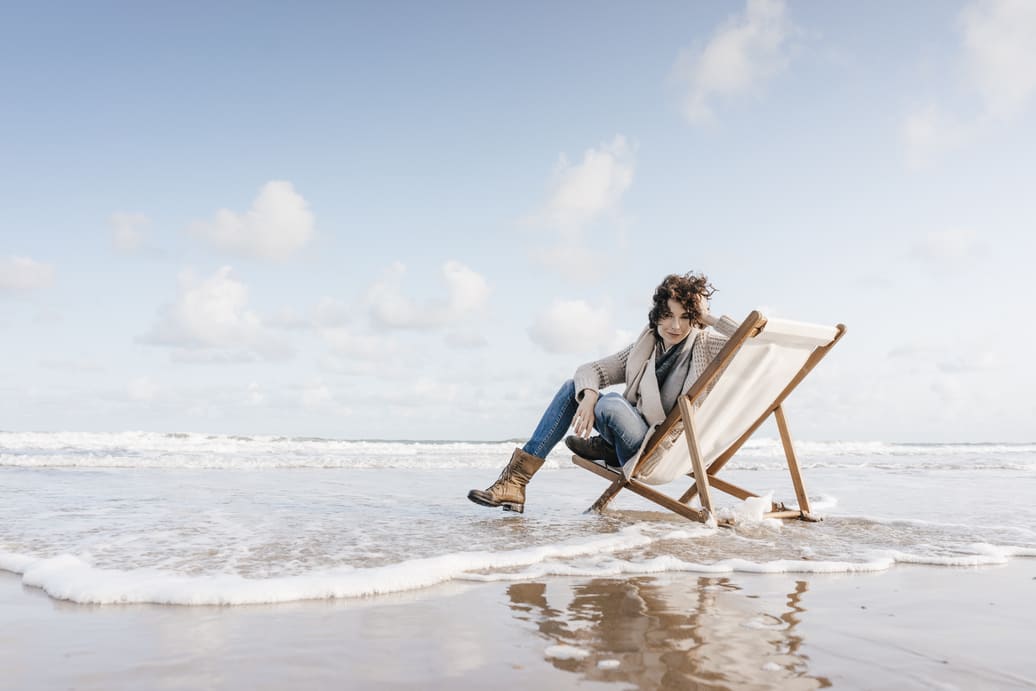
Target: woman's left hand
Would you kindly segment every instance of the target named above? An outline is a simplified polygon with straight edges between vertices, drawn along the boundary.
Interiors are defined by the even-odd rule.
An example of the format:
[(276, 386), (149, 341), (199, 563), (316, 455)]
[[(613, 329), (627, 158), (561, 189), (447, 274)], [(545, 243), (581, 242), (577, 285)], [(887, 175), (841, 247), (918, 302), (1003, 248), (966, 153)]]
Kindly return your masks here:
[(718, 320), (710, 314), (709, 307), (709, 299), (703, 294), (698, 294), (696, 298), (701, 323), (705, 326), (713, 326)]
[(599, 396), (599, 392), (591, 389), (586, 389), (583, 393), (583, 397), (578, 406), (573, 420), (572, 427), (576, 435), (584, 438), (588, 438), (592, 432), (595, 420), (594, 409)]

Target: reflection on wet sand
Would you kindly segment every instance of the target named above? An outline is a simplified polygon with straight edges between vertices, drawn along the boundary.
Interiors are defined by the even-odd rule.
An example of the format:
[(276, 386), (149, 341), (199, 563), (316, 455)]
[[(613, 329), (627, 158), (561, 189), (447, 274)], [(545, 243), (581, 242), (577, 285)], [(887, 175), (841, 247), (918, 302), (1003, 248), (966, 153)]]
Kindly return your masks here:
[(727, 577), (700, 577), (695, 588), (688, 588), (685, 580), (670, 582), (654, 578), (596, 579), (572, 585), (534, 582), (514, 584), (507, 590), (515, 617), (533, 623), (547, 643), (547, 656), (555, 667), (594, 681), (627, 683), (641, 689), (749, 689), (758, 688), (811, 689), (831, 686), (827, 677), (809, 675), (808, 658), (800, 652), (802, 640), (796, 631), (803, 609), (799, 604), (809, 585), (801, 580), (775, 611), (766, 611), (766, 602), (744, 592)]

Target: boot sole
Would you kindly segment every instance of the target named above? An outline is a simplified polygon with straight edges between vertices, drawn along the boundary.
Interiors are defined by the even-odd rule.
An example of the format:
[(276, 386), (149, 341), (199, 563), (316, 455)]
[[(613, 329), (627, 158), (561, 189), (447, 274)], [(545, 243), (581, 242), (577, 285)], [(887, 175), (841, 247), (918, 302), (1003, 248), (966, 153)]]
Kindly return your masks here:
[(520, 513), (524, 513), (524, 505), (511, 502), (498, 502), (484, 498), (475, 490), (471, 490), (467, 496), (469, 500), (477, 504), (493, 508), (501, 508), (506, 511)]

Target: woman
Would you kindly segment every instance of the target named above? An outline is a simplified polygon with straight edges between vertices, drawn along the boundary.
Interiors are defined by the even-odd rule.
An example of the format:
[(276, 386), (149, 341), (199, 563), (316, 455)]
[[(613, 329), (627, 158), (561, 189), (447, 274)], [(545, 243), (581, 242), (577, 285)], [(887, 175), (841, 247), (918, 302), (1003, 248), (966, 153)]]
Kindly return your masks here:
[[(545, 458), (571, 426), (575, 434), (565, 439), (566, 445), (578, 455), (617, 467), (638, 458), (651, 432), (658, 426), (718, 353), (738, 325), (728, 317), (717, 319), (708, 313), (708, 300), (715, 291), (704, 275), (688, 273), (683, 275), (671, 274), (655, 289), (649, 324), (634, 343), (614, 355), (580, 366), (572, 379), (564, 383), (543, 415), (532, 436), (522, 448), (517, 448), (496, 482), (485, 490), (471, 490), (467, 498), (476, 503), (521, 513), (524, 509), (526, 485), (543, 464)], [(619, 383), (627, 384), (624, 393), (600, 394), (600, 390)], [(592, 429), (599, 431), (599, 436), (589, 436)]]

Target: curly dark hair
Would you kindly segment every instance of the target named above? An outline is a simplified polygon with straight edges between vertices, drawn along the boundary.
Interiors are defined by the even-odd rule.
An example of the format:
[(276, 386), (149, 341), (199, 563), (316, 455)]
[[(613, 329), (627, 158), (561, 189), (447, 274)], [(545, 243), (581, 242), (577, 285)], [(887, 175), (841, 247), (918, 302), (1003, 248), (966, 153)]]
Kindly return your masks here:
[(653, 298), (653, 306), (649, 313), (649, 322), (652, 329), (656, 328), (659, 321), (669, 314), (668, 300), (673, 299), (680, 303), (691, 316), (691, 322), (694, 326), (703, 327), (702, 316), (698, 304), (697, 297), (701, 295), (708, 299), (714, 294), (715, 289), (704, 274), (696, 274), (692, 271), (682, 275), (676, 274), (669, 274), (656, 289)]

